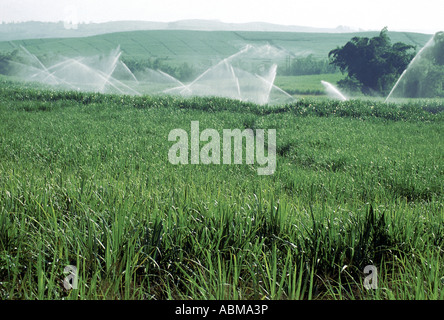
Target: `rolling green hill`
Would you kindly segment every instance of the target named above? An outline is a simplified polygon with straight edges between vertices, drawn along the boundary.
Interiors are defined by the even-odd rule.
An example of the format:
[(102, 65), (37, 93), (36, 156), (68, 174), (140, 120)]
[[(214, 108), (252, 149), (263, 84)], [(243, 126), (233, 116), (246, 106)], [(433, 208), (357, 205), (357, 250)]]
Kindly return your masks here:
[[(207, 65), (213, 62), (231, 55), (235, 53), (247, 44), (270, 44), (287, 51), (289, 56), (297, 56), (313, 54), (316, 58), (326, 58), (329, 51), (344, 44), (354, 36), (363, 36), (374, 37), (378, 32), (354, 33), (309, 33), (275, 32), (220, 31), (154, 30), (148, 31), (136, 31), (112, 33), (87, 37), (38, 39), (7, 41), (0, 42), (0, 52), (10, 52), (21, 45), (27, 48), (30, 52), (39, 56), (43, 55), (58, 54), (66, 56), (79, 56), (106, 53), (120, 45), (124, 57), (129, 58), (141, 59), (149, 57), (167, 59), (173, 64), (187, 62), (194, 65), (201, 64)], [(391, 32), (389, 34), (393, 42), (401, 41), (410, 44), (416, 45), (418, 50), (430, 39), (430, 35), (417, 33)]]

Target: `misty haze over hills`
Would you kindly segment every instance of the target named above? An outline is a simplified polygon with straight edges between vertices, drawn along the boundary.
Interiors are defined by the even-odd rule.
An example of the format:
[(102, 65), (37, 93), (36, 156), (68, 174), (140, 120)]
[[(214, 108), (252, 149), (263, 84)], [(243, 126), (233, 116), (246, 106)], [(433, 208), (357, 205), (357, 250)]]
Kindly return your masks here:
[(361, 29), (357, 30), (344, 26), (339, 26), (336, 28), (319, 28), (299, 26), (291, 26), (274, 24), (261, 22), (239, 23), (226, 23), (216, 20), (199, 20), (183, 20), (172, 22), (129, 21), (120, 21), (100, 23), (82, 23), (75, 25), (63, 22), (40, 22), (34, 21), (15, 23), (4, 23), (0, 24), (0, 41), (19, 40), (25, 39), (46, 38), (83, 37), (123, 31), (154, 30), (189, 30), (212, 31), (258, 31), (281, 32), (297, 32), (320, 33), (341, 33), (365, 31)]

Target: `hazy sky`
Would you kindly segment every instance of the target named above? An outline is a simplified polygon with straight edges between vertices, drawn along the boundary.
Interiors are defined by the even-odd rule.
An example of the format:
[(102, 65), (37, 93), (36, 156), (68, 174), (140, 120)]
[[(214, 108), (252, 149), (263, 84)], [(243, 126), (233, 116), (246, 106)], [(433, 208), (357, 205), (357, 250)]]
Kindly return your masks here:
[(381, 30), (385, 25), (392, 31), (415, 31), (433, 33), (444, 29), (444, 0), (424, 0), (420, 1), (402, 0), (338, 0), (332, 1), (320, 0), (165, 0), (64, 0), (0, 0), (0, 21), (4, 22), (21, 21), (48, 21), (101, 22), (117, 20), (137, 20), (169, 22), (184, 19), (216, 19), (225, 22), (243, 22), (260, 21), (280, 24), (334, 28), (341, 25), (364, 29)]

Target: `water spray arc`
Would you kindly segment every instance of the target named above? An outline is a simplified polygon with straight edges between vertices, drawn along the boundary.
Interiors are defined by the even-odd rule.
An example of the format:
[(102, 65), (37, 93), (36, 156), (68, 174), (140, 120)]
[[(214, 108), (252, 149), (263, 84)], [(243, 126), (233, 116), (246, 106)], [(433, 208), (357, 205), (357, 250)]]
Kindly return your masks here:
[(418, 53), (412, 60), (407, 67), (402, 73), (400, 77), (398, 79), (394, 86), (385, 100), (386, 103), (389, 100), (393, 93), (399, 85), (400, 82), (402, 81), (406, 74), (409, 69), (414, 63), (421, 55), (425, 49), (429, 47), (433, 42), (433, 38), (434, 40), (433, 36), (426, 44)]
[(439, 92), (439, 78), (444, 79), (444, 75), (443, 71), (444, 65), (444, 41), (444, 32), (440, 31), (435, 34), (431, 38), (421, 49), (410, 62), (407, 67), (402, 73), (398, 79), (385, 100), (387, 102), (393, 98), (433, 98), (439, 96), (443, 94), (429, 89), (437, 86)]
[(322, 85), (324, 86), (327, 92), (330, 97), (344, 101), (348, 100), (347, 97), (340, 92), (340, 90), (335, 87), (335, 86), (328, 82), (323, 80), (321, 80)]
[(184, 96), (218, 96), (261, 104), (269, 104), (295, 101), (292, 96), (274, 84), (277, 72), (277, 64), (269, 61), (283, 53), (270, 45), (260, 46), (246, 45), (237, 52), (223, 59), (203, 72), (192, 81), (188, 83), (184, 83), (163, 71), (146, 68), (140, 71), (134, 72), (121, 60), (122, 52), (119, 46), (107, 55), (84, 57), (58, 57), (51, 65), (47, 65), (24, 47), (20, 47), (23, 63), (10, 61), (16, 75), (26, 80), (35, 81), (62, 89), (91, 92), (124, 94), (129, 95), (156, 94), (172, 94)]
[[(187, 85), (181, 85), (175, 88), (170, 88), (163, 92), (170, 94), (176, 94), (186, 96), (194, 95), (199, 96), (220, 96), (263, 105), (265, 104), (284, 103), (291, 102), (295, 100), (291, 95), (274, 85), (277, 72), (277, 64), (273, 63), (270, 67), (270, 62), (277, 54), (279, 50), (269, 45), (257, 47), (249, 45), (244, 47), (238, 52), (228, 57), (221, 60), (203, 72)], [(254, 70), (247, 70), (249, 66)], [(259, 62), (260, 66), (254, 66)]]

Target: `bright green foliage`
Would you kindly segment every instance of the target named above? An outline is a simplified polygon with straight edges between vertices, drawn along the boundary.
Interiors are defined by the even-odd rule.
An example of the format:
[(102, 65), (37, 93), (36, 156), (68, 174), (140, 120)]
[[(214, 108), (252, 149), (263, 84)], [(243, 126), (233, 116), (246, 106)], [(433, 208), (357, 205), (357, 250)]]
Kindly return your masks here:
[[(0, 299), (261, 299), (443, 299), (442, 271), (444, 237), (443, 176), (443, 101), (420, 101), (399, 105), (357, 100), (344, 102), (325, 100), (302, 100), (290, 105), (270, 107), (217, 98), (137, 97), (54, 91), (24, 87), (3, 80), (0, 85)], [(173, 165), (168, 162), (168, 133), (177, 127), (189, 131), (192, 120), (199, 120), (201, 129), (258, 128), (277, 130), (277, 169), (273, 176), (258, 176), (254, 165)], [(380, 289), (368, 291), (363, 288), (363, 268), (372, 263), (380, 270)], [(79, 289), (65, 290), (62, 285), (65, 265), (75, 265), (79, 271)]]

